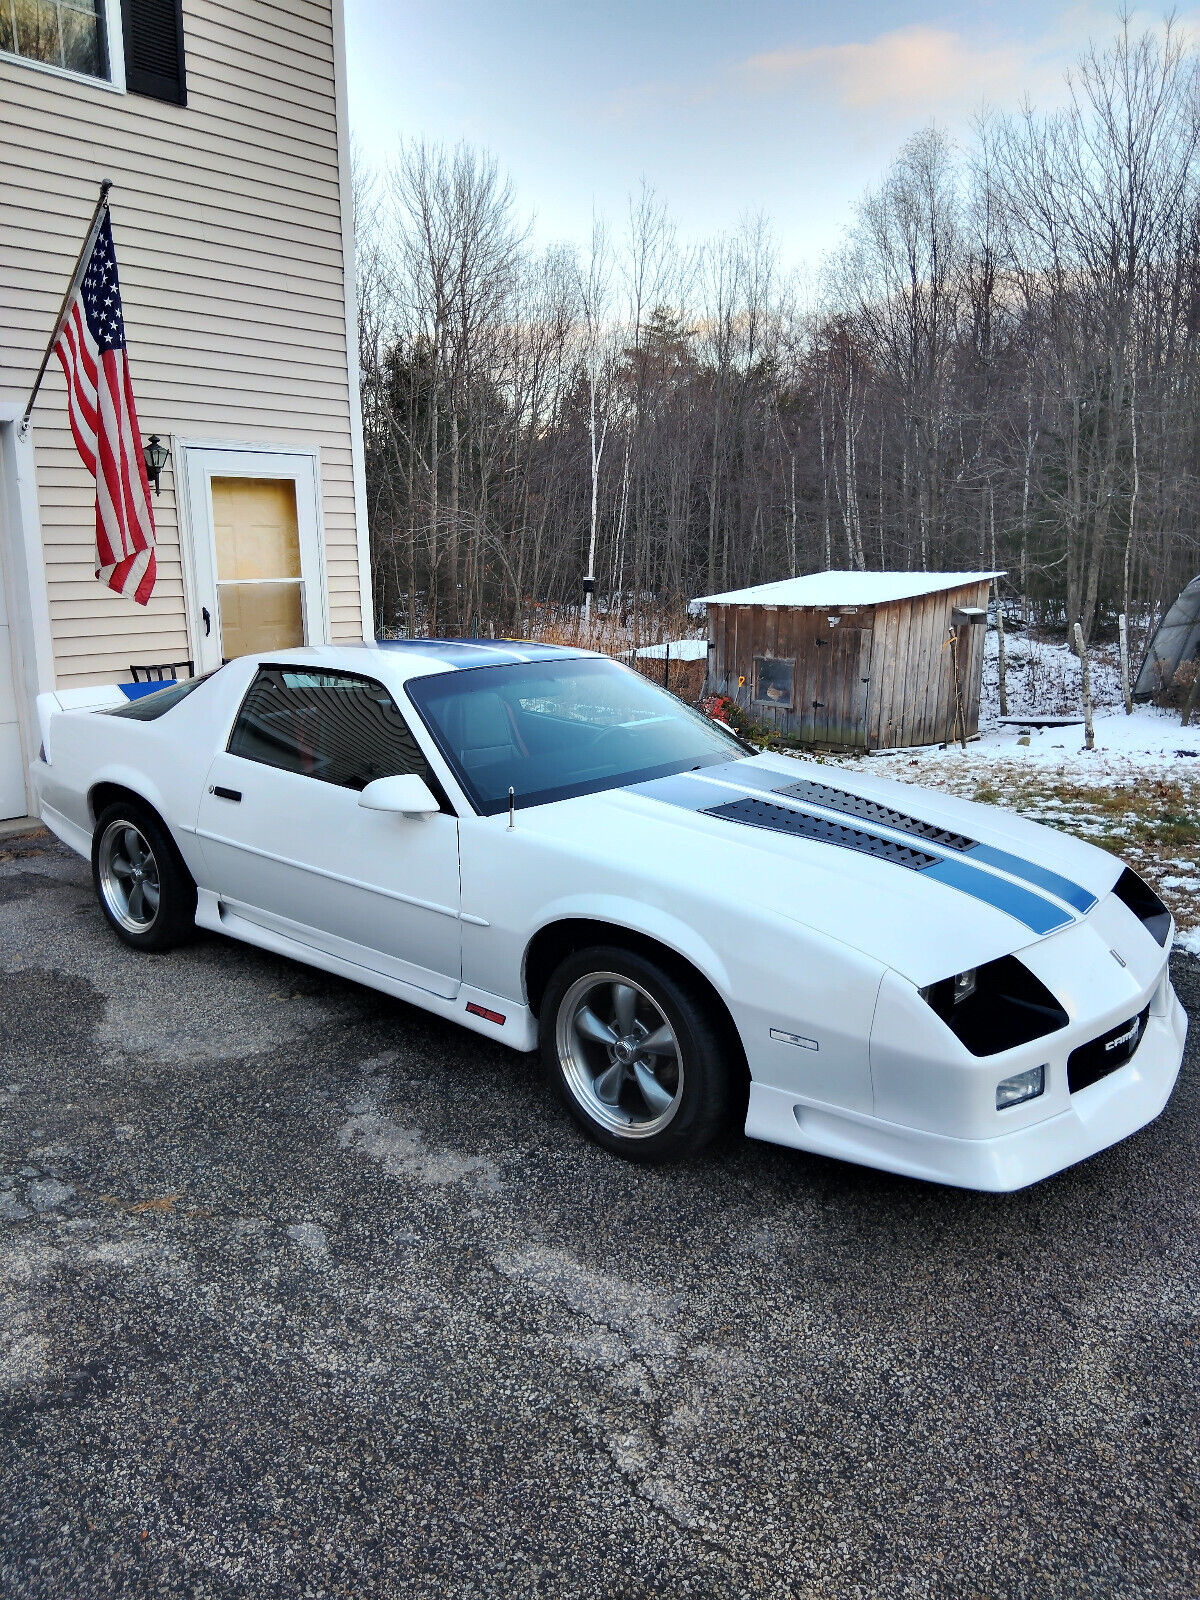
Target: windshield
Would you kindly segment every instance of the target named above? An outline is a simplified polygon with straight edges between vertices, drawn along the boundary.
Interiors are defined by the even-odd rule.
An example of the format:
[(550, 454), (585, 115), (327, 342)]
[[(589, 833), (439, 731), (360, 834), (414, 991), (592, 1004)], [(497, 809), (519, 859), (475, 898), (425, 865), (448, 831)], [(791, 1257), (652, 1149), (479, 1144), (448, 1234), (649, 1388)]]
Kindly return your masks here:
[(568, 658), (509, 666), (476, 668), (418, 678), (407, 683), (407, 692), (477, 811), (488, 816), (507, 808), (510, 785), (518, 806), (531, 806), (737, 759), (747, 753), (736, 739), (636, 673), (605, 658)]

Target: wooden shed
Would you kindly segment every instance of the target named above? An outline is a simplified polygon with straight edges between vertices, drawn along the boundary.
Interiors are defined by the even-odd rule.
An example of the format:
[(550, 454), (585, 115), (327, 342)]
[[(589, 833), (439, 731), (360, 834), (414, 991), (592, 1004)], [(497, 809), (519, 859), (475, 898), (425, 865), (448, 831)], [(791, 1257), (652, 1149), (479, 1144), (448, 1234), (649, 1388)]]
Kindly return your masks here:
[(996, 572), (943, 573), (827, 571), (703, 598), (709, 623), (708, 692), (726, 694), (757, 720), (814, 745), (883, 749), (946, 742), (977, 733), (989, 589)]

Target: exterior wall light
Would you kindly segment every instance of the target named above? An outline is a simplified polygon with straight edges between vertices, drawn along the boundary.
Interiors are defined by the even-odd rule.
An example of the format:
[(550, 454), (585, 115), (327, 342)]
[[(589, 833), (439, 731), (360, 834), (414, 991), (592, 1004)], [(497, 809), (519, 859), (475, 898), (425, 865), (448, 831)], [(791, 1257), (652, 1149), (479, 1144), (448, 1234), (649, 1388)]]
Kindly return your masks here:
[(160, 480), (162, 471), (169, 459), (169, 450), (161, 441), (157, 434), (151, 434), (143, 450), (143, 457), (148, 479), (152, 482), (156, 498), (160, 493)]

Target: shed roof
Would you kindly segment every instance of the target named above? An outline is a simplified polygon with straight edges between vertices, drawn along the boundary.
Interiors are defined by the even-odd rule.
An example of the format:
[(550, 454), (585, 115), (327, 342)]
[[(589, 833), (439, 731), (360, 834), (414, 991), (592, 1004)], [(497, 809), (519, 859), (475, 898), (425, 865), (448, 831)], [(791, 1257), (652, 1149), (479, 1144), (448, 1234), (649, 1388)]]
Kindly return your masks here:
[(759, 605), (815, 608), (882, 604), (971, 585), (1001, 576), (1001, 572), (875, 572), (830, 570), (702, 597), (695, 604)]

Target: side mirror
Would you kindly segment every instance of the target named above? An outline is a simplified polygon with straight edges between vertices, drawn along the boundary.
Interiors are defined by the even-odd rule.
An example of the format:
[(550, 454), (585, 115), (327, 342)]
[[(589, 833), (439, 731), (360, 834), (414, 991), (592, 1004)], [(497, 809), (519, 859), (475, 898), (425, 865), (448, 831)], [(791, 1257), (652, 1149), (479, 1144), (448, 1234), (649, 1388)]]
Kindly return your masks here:
[(422, 818), (438, 812), (441, 808), (425, 782), (418, 774), (402, 774), (377, 779), (366, 786), (361, 792), (358, 804), (365, 809), (402, 815), (407, 817)]

